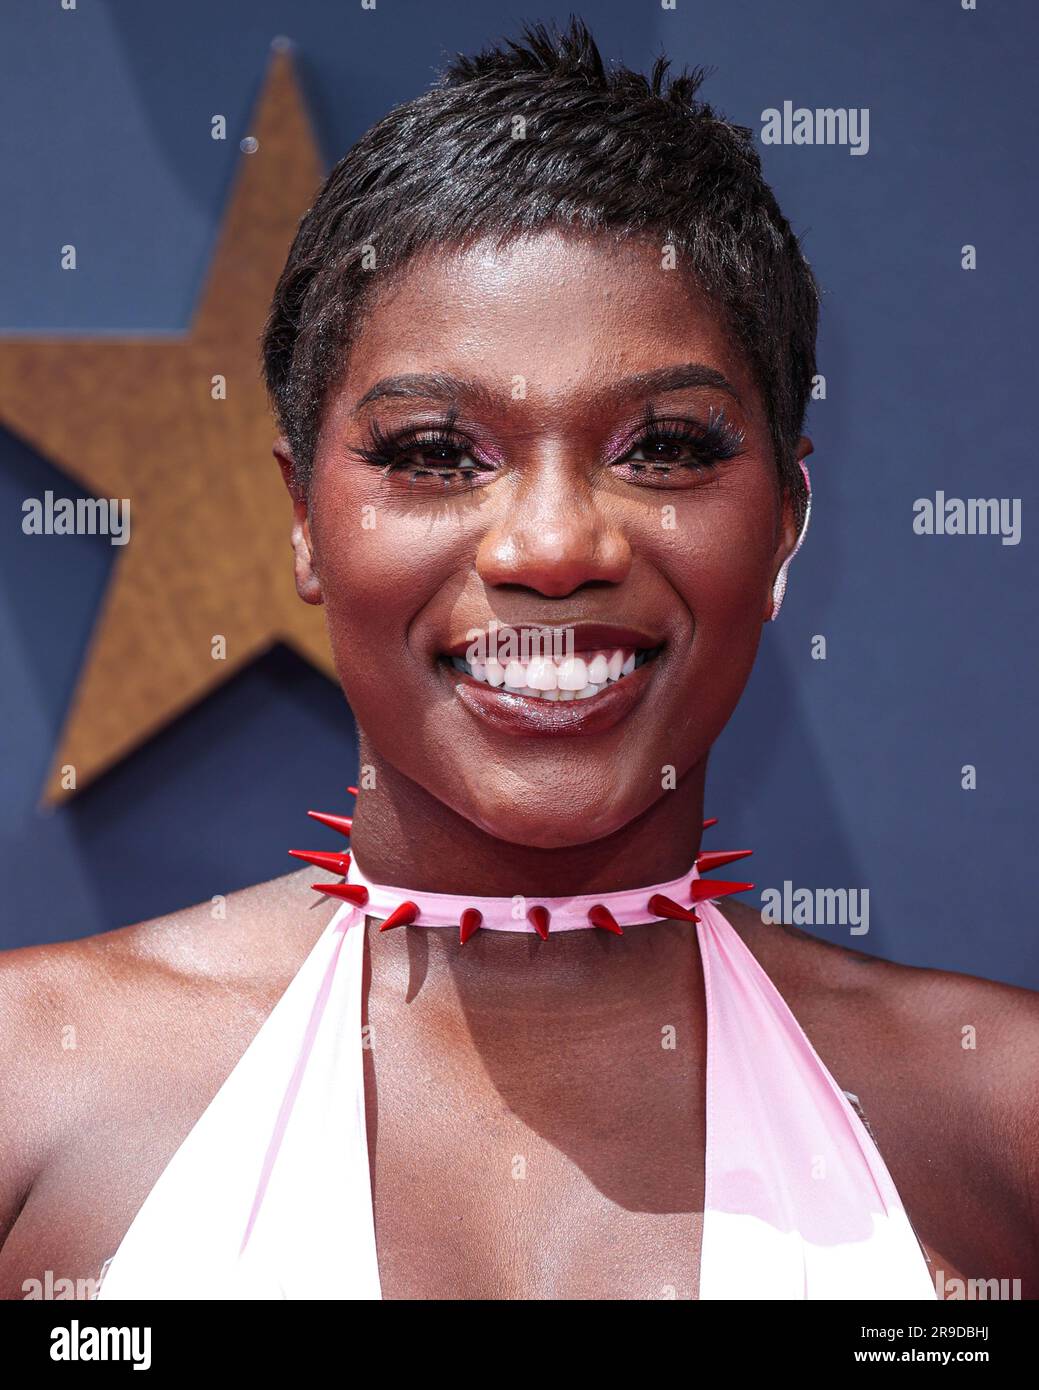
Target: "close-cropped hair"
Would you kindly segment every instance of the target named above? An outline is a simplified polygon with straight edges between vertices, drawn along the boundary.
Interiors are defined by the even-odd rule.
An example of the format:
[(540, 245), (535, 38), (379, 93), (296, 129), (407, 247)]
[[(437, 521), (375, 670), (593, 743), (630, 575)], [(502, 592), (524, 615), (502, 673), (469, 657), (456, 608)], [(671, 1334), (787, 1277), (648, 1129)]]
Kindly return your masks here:
[(449, 62), (429, 91), (388, 111), (338, 162), (301, 222), (276, 288), (262, 336), (262, 367), (275, 418), (292, 451), (298, 488), (309, 484), (324, 406), (343, 369), (375, 290), (419, 253), (469, 246), (484, 238), (501, 248), (518, 235), (551, 229), (645, 240), (697, 291), (707, 295), (749, 363), (765, 404), (778, 473), (803, 515), (805, 489), (794, 455), (814, 377), (819, 294), (813, 273), (761, 170), (750, 129), (727, 122), (696, 96), (706, 74), (701, 67), (669, 75), (670, 60), (658, 57), (649, 77), (620, 65), (606, 66), (585, 23), (573, 17), (563, 33), (542, 24), (524, 25), (522, 37)]

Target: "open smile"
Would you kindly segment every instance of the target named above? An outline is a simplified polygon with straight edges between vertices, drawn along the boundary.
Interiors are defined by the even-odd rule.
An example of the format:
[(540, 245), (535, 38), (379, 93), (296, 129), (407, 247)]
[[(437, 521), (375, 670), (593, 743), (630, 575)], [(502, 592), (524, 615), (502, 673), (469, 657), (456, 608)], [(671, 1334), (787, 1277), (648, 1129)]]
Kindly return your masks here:
[(575, 630), (570, 650), (563, 654), (537, 654), (527, 659), (470, 659), (456, 650), (441, 654), (441, 667), (469, 712), (503, 732), (525, 735), (560, 735), (600, 732), (619, 722), (640, 699), (664, 644), (642, 645), (620, 631), (612, 642), (608, 630), (588, 628), (587, 636)]
[(590, 650), (557, 659), (547, 656), (537, 656), (526, 662), (514, 660), (504, 664), (497, 660), (470, 663), (463, 657), (449, 656), (452, 666), (476, 681), (509, 694), (551, 701), (565, 701), (594, 698), (612, 684), (624, 679), (656, 656), (662, 648), (622, 648)]

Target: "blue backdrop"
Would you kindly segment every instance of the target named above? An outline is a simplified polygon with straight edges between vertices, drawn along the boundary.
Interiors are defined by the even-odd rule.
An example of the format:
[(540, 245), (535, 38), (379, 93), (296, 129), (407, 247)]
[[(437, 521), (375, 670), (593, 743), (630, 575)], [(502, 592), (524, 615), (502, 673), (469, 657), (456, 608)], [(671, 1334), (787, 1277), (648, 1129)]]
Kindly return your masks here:
[[(768, 628), (751, 688), (713, 757), (707, 812), (723, 818), (708, 846), (752, 845), (757, 884), (869, 888), (870, 934), (818, 927), (821, 935), (890, 957), (1039, 987), (1039, 952), (1028, 908), (1036, 800), (1028, 694), (1034, 675), (1036, 562), (1031, 533), (1036, 471), (1028, 410), (1035, 397), (1036, 187), (1031, 105), (1039, 10), (1027, 0), (978, 0), (975, 12), (952, 0), (679, 0), (676, 11), (628, 0), (488, 5), (485, 0), (348, 0), (79, 0), (73, 14), (53, 0), (6, 0), (0, 27), (0, 171), (0, 332), (180, 331), (189, 324), (274, 35), (295, 39), (300, 73), (329, 165), (386, 108), (423, 90), (446, 52), (471, 50), (531, 19), (564, 19), (573, 7), (590, 23), (604, 54), (646, 69), (658, 53), (715, 69), (702, 94), (727, 116), (759, 130), (765, 107), (870, 108), (870, 151), (856, 158), (846, 146), (761, 146), (765, 169), (825, 291), (819, 354), (828, 394), (812, 406), (814, 517), (780, 620)], [(173, 909), (289, 870), (286, 846), (307, 841), (305, 808), (346, 809), (357, 758), (350, 716), (338, 689), (285, 650), (275, 650), (65, 806), (41, 813), (38, 798), (114, 557), (105, 537), (23, 537), (22, 499), (77, 489), (13, 435), (0, 431), (2, 710), (2, 946), (81, 936)], [(949, 496), (1021, 498), (1022, 537), (914, 535), (913, 502), (941, 490)], [(64, 278), (61, 302), (53, 293), (53, 259), (71, 224), (92, 247), (93, 274)], [(229, 139), (201, 144), (188, 131), (216, 110), (229, 115)], [(977, 247), (977, 269), (960, 268), (963, 245)], [(977, 767), (977, 789), (961, 788), (963, 765)], [(826, 660), (812, 659), (814, 636), (827, 638)]]

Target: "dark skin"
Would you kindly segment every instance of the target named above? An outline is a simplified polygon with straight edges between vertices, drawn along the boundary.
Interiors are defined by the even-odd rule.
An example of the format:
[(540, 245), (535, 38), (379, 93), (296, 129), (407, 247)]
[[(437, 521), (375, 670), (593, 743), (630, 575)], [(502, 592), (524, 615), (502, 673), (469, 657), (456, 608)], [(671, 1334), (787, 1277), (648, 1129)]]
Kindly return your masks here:
[[(660, 269), (657, 250), (544, 234), (493, 257), (484, 248), (415, 262), (380, 293), (327, 407), (311, 485), (299, 491), (285, 441), (275, 447), (293, 495), (296, 580), (304, 600), (325, 603), (338, 672), (361, 732), (361, 761), (375, 776), (358, 800), (352, 845), (371, 879), (437, 891), (497, 895), (607, 891), (679, 877), (697, 852), (707, 754), (740, 697), (771, 609), (772, 580), (797, 539), (791, 505), (778, 485), (760, 392), (710, 304)], [(366, 1096), (380, 1274), (386, 1298), (696, 1298), (703, 1199), (705, 1019), (696, 928), (682, 922), (537, 938), (484, 931), (460, 950), (454, 932), (410, 928), (381, 934), (367, 923)], [(0, 1296), (22, 1298), (26, 1278), (96, 1276), (173, 1154), (287, 987), (337, 906), (308, 887), (323, 875), (308, 869), (230, 896), (226, 918), (214, 920), (208, 905), (83, 941), (9, 952), (0, 962), (4, 1091), (0, 1099)], [(722, 909), (781, 992), (839, 1085), (859, 1096), (917, 1233), (944, 1278), (1020, 1278), (1024, 1297), (1039, 1295), (1034, 1213), (1039, 1006), (1030, 992), (951, 973), (901, 967), (762, 921), (750, 907), (728, 900)], [(479, 721), (456, 694), (438, 658), (446, 646), (495, 617), (510, 625), (623, 622), (660, 635), (663, 647), (636, 706), (609, 731), (576, 737), (518, 738)], [(357, 411), (374, 384), (394, 375), (436, 371), (479, 383), (484, 392), (455, 395), (456, 424), (483, 466), (474, 486), (380, 471), (356, 455), (373, 415), (385, 432), (443, 418), (446, 399), (384, 397)], [(722, 411), (743, 439), (739, 456), (699, 470), (668, 454), (669, 474), (633, 470), (630, 436), (649, 400), (624, 380), (690, 362), (709, 369), (715, 382), (651, 396), (658, 416), (703, 421)], [(678, 1048), (660, 1049), (664, 1026), (677, 1029)], [(447, 460), (426, 453), (420, 465), (444, 472)], [(662, 791), (663, 768), (675, 768), (676, 787)], [(674, 507), (674, 529), (661, 526), (662, 505)]]

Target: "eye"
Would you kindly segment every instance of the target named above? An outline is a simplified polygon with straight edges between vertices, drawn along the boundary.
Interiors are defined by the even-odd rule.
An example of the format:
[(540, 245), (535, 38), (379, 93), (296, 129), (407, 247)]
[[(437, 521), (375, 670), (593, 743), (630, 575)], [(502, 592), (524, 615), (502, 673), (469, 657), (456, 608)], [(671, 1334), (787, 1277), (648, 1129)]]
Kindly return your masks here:
[(386, 474), (398, 474), (415, 484), (443, 489), (474, 486), (478, 478), (495, 470), (477, 458), (471, 444), (451, 430), (438, 427), (409, 429), (395, 434), (386, 434), (374, 423), (366, 445), (356, 450), (359, 457)]
[(482, 467), (462, 446), (448, 442), (421, 441), (392, 454), (389, 460), (389, 471), (407, 471), (413, 479), (429, 476), (443, 477), (472, 475)]
[(702, 454), (691, 441), (664, 436), (658, 434), (646, 437), (626, 459), (629, 464), (643, 463), (647, 466), (664, 471), (669, 471), (672, 466), (707, 466), (712, 460), (704, 458)]
[(745, 435), (719, 413), (711, 415), (707, 423), (688, 420), (647, 420), (638, 439), (630, 451), (613, 466), (625, 470), (630, 480), (651, 483), (671, 480), (683, 471), (702, 474), (709, 474), (722, 462), (738, 457), (744, 451)]

